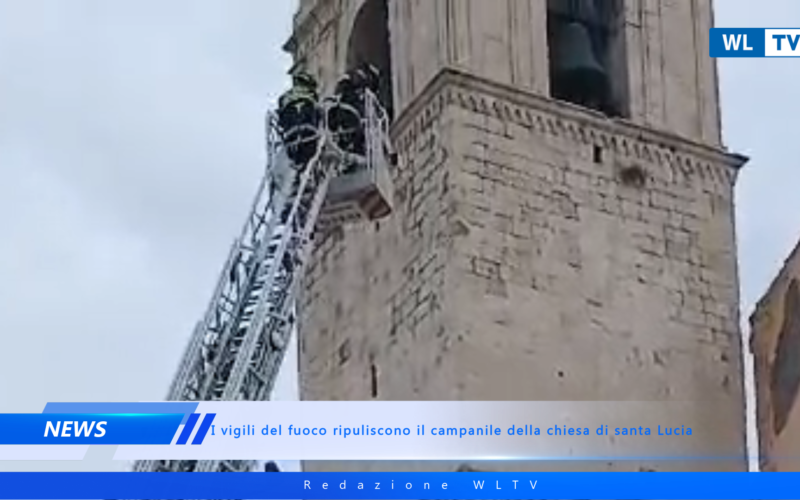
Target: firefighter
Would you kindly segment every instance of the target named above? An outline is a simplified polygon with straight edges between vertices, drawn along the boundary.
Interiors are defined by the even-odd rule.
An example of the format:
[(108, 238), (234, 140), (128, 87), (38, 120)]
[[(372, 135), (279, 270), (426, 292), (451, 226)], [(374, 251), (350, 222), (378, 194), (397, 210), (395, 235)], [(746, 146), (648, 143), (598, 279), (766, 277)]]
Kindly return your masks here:
[(332, 107), (329, 113), (329, 127), (335, 138), (337, 146), (347, 152), (355, 154), (358, 132), (361, 127), (361, 115), (359, 111), (359, 92), (356, 75), (352, 72), (347, 72), (337, 83), (334, 90), (337, 105)]
[(353, 73), (354, 86), (356, 90), (353, 104), (356, 108), (360, 116), (362, 125), (359, 129), (359, 133), (355, 136), (353, 148), (355, 153), (363, 156), (366, 152), (365, 122), (366, 116), (366, 92), (368, 91), (378, 98), (380, 87), (380, 74), (378, 70), (374, 65), (367, 63), (362, 63)]
[(361, 66), (360, 70), (363, 80), (363, 88), (370, 91), (372, 93), (378, 98), (380, 98), (381, 82), (379, 70), (374, 65), (366, 63)]
[[(385, 118), (389, 119), (388, 112), (388, 106), (392, 103), (386, 102), (392, 96), (385, 96), (382, 92), (382, 84), (380, 71), (373, 65), (366, 63), (360, 67), (361, 76), (363, 74), (363, 88), (367, 90), (374, 95), (378, 103), (383, 109)], [(383, 152), (390, 164), (396, 165), (397, 161), (397, 155), (392, 146), (389, 142), (389, 138), (385, 130), (380, 130), (385, 135), (382, 139), (382, 146)]]
[(318, 99), (317, 82), (312, 76), (304, 71), (299, 71), (292, 75), (292, 88), (279, 98), (278, 109), (278, 127), (289, 157), (301, 171), (316, 152), (319, 134), (318, 129), (320, 118)]
[[(295, 193), (300, 179), (300, 175), (316, 152), (319, 140), (320, 110), (316, 80), (307, 72), (301, 70), (292, 74), (292, 87), (280, 97), (278, 105), (278, 131), (292, 165), (287, 165), (280, 162), (273, 166), (272, 177), (270, 183), (270, 191), (273, 199), (291, 172), (291, 168), (298, 170), (288, 196)], [(285, 209), (280, 215), (283, 222), (287, 220), (289, 210)]]
[(344, 75), (335, 88), (335, 93), (339, 101), (343, 106), (334, 108), (329, 116), (331, 128), (337, 136), (337, 144), (344, 150), (350, 153), (361, 155), (365, 154), (364, 120), (365, 116), (365, 89), (375, 92), (379, 85), (379, 74), (376, 68), (366, 63), (358, 66)]

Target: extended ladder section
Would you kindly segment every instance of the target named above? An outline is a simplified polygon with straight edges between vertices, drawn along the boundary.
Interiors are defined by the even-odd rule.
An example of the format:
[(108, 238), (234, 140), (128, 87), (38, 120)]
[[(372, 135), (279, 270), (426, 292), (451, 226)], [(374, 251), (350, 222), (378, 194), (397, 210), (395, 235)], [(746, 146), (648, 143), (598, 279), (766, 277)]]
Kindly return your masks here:
[[(337, 145), (340, 141), (327, 125), (329, 111), (340, 104), (332, 100), (324, 102), (322, 125), (309, 140), (316, 153), (305, 166), (293, 164), (286, 153), (291, 146), (279, 141), (273, 114), (267, 117), (268, 166), (242, 231), (233, 244), (204, 317), (198, 322), (169, 390), (168, 401), (260, 401), (269, 399), (295, 323), (294, 306), (314, 235), (345, 223), (382, 217), (390, 213), (392, 196), (388, 157), (393, 156), (388, 136), (388, 121), (384, 111), (373, 94), (367, 93), (362, 123), (365, 147), (363, 155), (346, 152)], [(137, 461), (135, 471), (250, 471), (256, 464), (251, 461), (159, 461)]]

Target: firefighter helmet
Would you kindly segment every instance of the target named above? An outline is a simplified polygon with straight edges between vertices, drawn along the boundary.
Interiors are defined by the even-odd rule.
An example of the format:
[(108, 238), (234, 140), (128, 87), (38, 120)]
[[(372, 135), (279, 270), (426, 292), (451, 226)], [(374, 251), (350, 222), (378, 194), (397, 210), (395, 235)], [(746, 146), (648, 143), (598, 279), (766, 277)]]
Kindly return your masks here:
[(296, 87), (301, 87), (309, 89), (316, 90), (317, 86), (317, 82), (315, 78), (309, 73), (303, 70), (293, 73), (292, 78), (293, 85)]

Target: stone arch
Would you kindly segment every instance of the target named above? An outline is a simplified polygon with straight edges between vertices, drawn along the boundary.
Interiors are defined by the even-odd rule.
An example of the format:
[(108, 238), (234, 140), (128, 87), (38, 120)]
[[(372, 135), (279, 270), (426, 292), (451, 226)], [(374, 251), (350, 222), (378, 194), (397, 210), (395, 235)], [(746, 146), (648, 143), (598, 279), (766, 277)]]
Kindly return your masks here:
[(381, 83), (380, 98), (391, 118), (394, 114), (394, 110), (392, 80), (391, 45), (389, 26), (388, 0), (366, 0), (359, 9), (355, 16), (347, 46), (346, 65), (346, 70), (352, 69), (360, 64), (369, 63), (377, 67), (382, 76)]

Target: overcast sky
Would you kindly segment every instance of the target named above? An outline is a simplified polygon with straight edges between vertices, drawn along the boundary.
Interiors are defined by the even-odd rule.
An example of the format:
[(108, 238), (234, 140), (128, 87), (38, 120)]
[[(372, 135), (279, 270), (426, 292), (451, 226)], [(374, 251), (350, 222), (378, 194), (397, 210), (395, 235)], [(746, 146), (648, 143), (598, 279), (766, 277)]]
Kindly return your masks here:
[[(0, 412), (40, 412), (47, 401), (134, 401), (163, 399), (193, 325), (204, 309), (229, 246), (241, 224), (265, 164), (263, 114), (284, 87), (289, 60), (279, 49), (289, 34), (295, 0), (69, 0), (0, 0), (0, 383)], [(725, 142), (734, 150), (753, 157), (739, 180), (737, 205), (743, 312), (748, 315), (800, 235), (800, 143), (793, 120), (800, 116), (800, 101), (796, 96), (800, 64), (788, 59), (727, 59), (721, 65)], [(796, 0), (717, 0), (717, 26), (800, 26), (800, 3)], [(290, 369), (281, 379), (281, 397), (290, 397), (296, 378)], [(113, 467), (93, 450), (93, 467)], [(34, 466), (0, 462), (0, 470)]]

